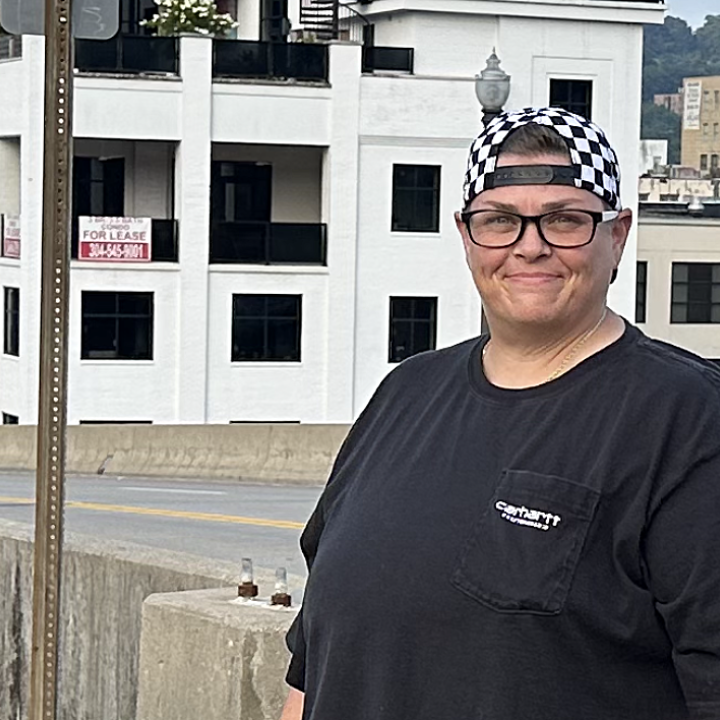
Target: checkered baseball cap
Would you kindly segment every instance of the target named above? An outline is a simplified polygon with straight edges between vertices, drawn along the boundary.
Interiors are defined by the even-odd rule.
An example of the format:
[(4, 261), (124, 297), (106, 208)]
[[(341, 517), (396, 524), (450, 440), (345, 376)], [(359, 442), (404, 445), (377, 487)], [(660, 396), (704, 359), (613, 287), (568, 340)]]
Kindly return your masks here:
[(504, 184), (514, 184), (510, 181), (498, 182), (496, 168), (498, 157), (504, 141), (517, 128), (533, 123), (552, 127), (565, 141), (568, 147), (573, 171), (566, 173), (557, 173), (550, 178), (543, 178), (542, 173), (535, 183), (531, 183), (526, 179), (524, 184), (544, 184), (550, 182), (572, 185), (590, 191), (608, 203), (613, 210), (620, 210), (622, 206), (620, 199), (620, 172), (617, 156), (602, 129), (579, 115), (557, 108), (526, 108), (519, 111), (502, 113), (487, 124), (471, 146), (464, 186), (464, 197), (466, 205), (483, 191)]

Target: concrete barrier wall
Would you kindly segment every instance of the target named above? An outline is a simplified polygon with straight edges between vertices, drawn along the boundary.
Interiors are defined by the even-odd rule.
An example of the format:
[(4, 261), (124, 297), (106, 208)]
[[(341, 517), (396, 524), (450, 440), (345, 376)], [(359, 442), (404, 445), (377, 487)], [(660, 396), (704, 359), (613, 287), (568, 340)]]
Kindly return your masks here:
[[(134, 720), (136, 715), (142, 603), (150, 594), (236, 585), (240, 569), (231, 563), (202, 560), (194, 556), (151, 549), (129, 543), (107, 542), (75, 534), (67, 534), (65, 540), (61, 604), (59, 720)], [(0, 719), (23, 720), (27, 719), (32, 607), (32, 527), (0, 519)], [(274, 583), (274, 573), (258, 570), (257, 580), (261, 593), (270, 594)], [(290, 577), (290, 586), (298, 588), (302, 578)]]
[(220, 589), (154, 595), (146, 599), (143, 610), (137, 720), (227, 720), (231, 718), (242, 720), (279, 720), (288, 689), (283, 680), (290, 656), (283, 639), (297, 611), (238, 602), (232, 591)]
[[(69, 426), (67, 437), (67, 471), (72, 473), (93, 474), (168, 476), (236, 478), (241, 480), (292, 483), (322, 484), (326, 479), (338, 450), (348, 431), (347, 425), (297, 425), (245, 424), (237, 425), (162, 426), (158, 425), (97, 425)], [(36, 465), (36, 428), (32, 426), (0, 426), (0, 468), (34, 470)]]

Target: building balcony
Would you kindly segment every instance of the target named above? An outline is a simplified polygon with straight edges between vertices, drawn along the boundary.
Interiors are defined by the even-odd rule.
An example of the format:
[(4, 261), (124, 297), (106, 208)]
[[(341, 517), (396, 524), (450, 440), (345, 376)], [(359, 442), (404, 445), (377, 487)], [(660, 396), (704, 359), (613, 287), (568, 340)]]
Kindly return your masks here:
[(225, 264), (301, 265), (326, 265), (326, 243), (327, 225), (320, 223), (279, 223), (247, 221), (243, 222), (216, 222), (211, 225), (210, 250), (210, 263)]
[(371, 73), (377, 71), (383, 71), (412, 74), (414, 70), (414, 48), (374, 46), (364, 46), (362, 56), (362, 73)]
[(286, 79), (327, 82), (328, 78), (328, 47), (324, 44), (296, 43), (274, 43), (238, 40), (214, 39), (213, 44), (213, 78), (262, 79)]
[(179, 74), (179, 37), (157, 37), (141, 35), (127, 35), (119, 34), (112, 39), (103, 41), (95, 40), (75, 40), (75, 69), (81, 72), (119, 74), (141, 74), (146, 73)]
[[(151, 222), (151, 262), (178, 262), (179, 258), (178, 245), (178, 221), (174, 219), (159, 219), (153, 218)], [(71, 249), (71, 258), (75, 260), (78, 258), (79, 232), (78, 218), (75, 217), (72, 222)]]

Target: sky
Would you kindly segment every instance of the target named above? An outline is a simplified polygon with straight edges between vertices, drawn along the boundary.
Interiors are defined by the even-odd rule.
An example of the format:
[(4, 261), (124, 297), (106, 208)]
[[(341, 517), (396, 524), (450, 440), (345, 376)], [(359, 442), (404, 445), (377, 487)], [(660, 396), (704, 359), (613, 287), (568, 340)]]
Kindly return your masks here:
[(665, 0), (669, 6), (669, 14), (683, 19), (694, 28), (702, 26), (706, 15), (711, 14), (720, 14), (720, 0)]

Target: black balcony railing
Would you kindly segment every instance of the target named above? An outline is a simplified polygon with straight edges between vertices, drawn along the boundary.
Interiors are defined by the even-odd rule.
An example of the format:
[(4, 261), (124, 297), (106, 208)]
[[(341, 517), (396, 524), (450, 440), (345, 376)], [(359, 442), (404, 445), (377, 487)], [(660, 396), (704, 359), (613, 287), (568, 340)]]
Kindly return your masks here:
[(362, 65), (362, 71), (366, 73), (377, 71), (388, 71), (413, 74), (414, 68), (414, 48), (391, 47), (377, 46), (366, 46), (363, 48)]
[[(151, 219), (151, 262), (178, 262), (178, 221), (174, 219)], [(71, 246), (71, 258), (76, 260), (78, 256), (79, 232), (78, 218), (74, 217), (72, 223)]]
[(4, 35), (0, 37), (0, 60), (5, 60), (22, 57), (22, 36)]
[(278, 264), (326, 265), (326, 225), (307, 223), (233, 222), (218, 222), (211, 225), (210, 252), (210, 263)]
[(273, 43), (237, 40), (214, 39), (213, 44), (213, 76), (231, 78), (267, 78), (290, 79), (313, 81), (328, 81), (328, 46), (324, 44), (296, 43)]
[(127, 35), (120, 34), (109, 40), (75, 40), (75, 68), (81, 71), (103, 73), (154, 73), (179, 74), (179, 39), (175, 37), (158, 37), (139, 35)]

